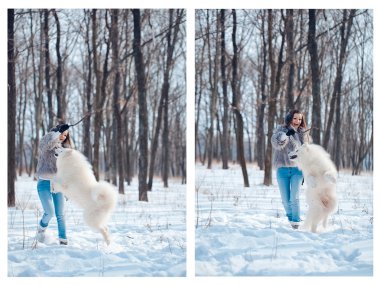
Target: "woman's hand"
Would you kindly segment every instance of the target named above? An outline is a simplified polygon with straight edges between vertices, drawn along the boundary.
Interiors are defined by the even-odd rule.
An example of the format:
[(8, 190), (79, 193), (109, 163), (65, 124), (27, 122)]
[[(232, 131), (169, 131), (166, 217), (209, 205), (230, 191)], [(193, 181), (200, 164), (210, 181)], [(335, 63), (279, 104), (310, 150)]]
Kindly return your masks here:
[(279, 137), (278, 135), (278, 145), (283, 146), (286, 142), (286, 138), (287, 140), (286, 134), (282, 132), (280, 135)]
[(69, 125), (67, 124), (62, 124), (59, 128), (58, 132), (59, 131), (61, 133), (62, 133), (69, 129)]
[(286, 136), (290, 136), (295, 134), (295, 130), (291, 128), (291, 129), (288, 130), (286, 134)]

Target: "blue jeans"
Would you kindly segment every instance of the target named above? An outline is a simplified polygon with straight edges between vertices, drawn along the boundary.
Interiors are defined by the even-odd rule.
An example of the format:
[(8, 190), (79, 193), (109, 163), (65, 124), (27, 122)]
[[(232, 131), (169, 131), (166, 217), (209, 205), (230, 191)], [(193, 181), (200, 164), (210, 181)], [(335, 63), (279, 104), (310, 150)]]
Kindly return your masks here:
[(53, 217), (56, 216), (58, 228), (58, 237), (61, 239), (66, 239), (66, 228), (64, 212), (64, 205), (65, 199), (63, 193), (51, 193), (51, 189), (50, 180), (45, 180), (39, 179), (37, 185), (38, 194), (44, 211), (44, 213), (40, 221), (40, 227), (46, 228)]
[(287, 217), (290, 222), (300, 222), (300, 215), (299, 194), (299, 190), (303, 179), (303, 175), (301, 171), (296, 167), (281, 167), (277, 169), (277, 179), (281, 195), (282, 201)]

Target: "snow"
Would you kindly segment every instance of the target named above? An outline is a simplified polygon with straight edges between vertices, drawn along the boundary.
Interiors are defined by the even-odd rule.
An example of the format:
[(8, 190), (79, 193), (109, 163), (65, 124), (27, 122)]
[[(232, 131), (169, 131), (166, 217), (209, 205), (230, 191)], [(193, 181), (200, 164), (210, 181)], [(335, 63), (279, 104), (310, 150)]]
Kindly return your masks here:
[[(314, 233), (292, 229), (285, 216), (275, 176), (273, 171), (273, 186), (262, 185), (264, 172), (252, 165), (248, 166), (250, 188), (244, 188), (240, 166), (230, 164), (230, 169), (222, 170), (220, 165), (214, 165), (212, 170), (197, 163), (195, 174), (196, 178), (195, 217), (196, 221), (195, 242), (195, 276), (202, 276), (373, 276), (373, 184), (372, 173), (359, 176), (351, 176), (349, 172), (341, 171), (338, 178), (337, 191), (339, 201), (338, 210), (329, 220), (327, 229), (318, 233)], [(304, 219), (307, 208), (304, 192), (307, 185), (303, 185), (300, 193), (301, 219)]]
[[(194, 205), (186, 205), (187, 186), (172, 180), (169, 188), (163, 188), (160, 183), (155, 183), (153, 191), (149, 193), (149, 203), (137, 201), (137, 181), (126, 187), (126, 195), (119, 195), (118, 206), (109, 223), (113, 241), (109, 247), (105, 245), (100, 234), (91, 230), (83, 222), (81, 211), (70, 199), (66, 204), (66, 214), (69, 246), (58, 246), (56, 223), (54, 217), (49, 225), (46, 242), (38, 243), (35, 238), (37, 224), (42, 212), (36, 189), (36, 182), (27, 176), (18, 177), (16, 184), (16, 208), (8, 208), (8, 277), (19, 276), (46, 276), (51, 277), (74, 276), (97, 277), (105, 276), (124, 277), (189, 276), (181, 282), (203, 282), (202, 276), (251, 276), (373, 276), (373, 181), (371, 173), (353, 176), (348, 172), (340, 171), (338, 181), (338, 191), (339, 204), (338, 211), (330, 219), (326, 230), (316, 234), (299, 230), (292, 230), (285, 217), (275, 177), (272, 186), (263, 186), (263, 172), (253, 165), (248, 166), (251, 187), (243, 187), (240, 166), (230, 164), (230, 169), (222, 170), (220, 165), (215, 164), (212, 170), (197, 163), (195, 170), (195, 192)], [(304, 217), (307, 206), (304, 199), (305, 184), (301, 189), (301, 216)], [(186, 228), (186, 208), (195, 212), (193, 224), (189, 223)], [(194, 239), (187, 242), (186, 233), (190, 226), (195, 226)], [(195, 249), (195, 260), (187, 258), (188, 247)], [(189, 264), (194, 267), (195, 278), (189, 275)]]
[(125, 195), (119, 195), (118, 205), (110, 220), (109, 226), (113, 242), (108, 246), (104, 243), (100, 233), (95, 232), (85, 225), (82, 218), (82, 210), (69, 200), (66, 204), (66, 221), (69, 246), (58, 245), (56, 220), (53, 218), (47, 230), (47, 236), (44, 243), (37, 242), (35, 237), (38, 222), (42, 214), (42, 208), (37, 194), (36, 181), (23, 175), (16, 181), (16, 208), (8, 208), (8, 276), (46, 276), (50, 277), (75, 276), (97, 277), (102, 276), (122, 277), (129, 276), (137, 277), (146, 276), (186, 276), (186, 185), (181, 185), (179, 181), (170, 181), (169, 188), (161, 187), (162, 183), (153, 184), (153, 191), (148, 194), (149, 202), (139, 202), (137, 182), (127, 187)]

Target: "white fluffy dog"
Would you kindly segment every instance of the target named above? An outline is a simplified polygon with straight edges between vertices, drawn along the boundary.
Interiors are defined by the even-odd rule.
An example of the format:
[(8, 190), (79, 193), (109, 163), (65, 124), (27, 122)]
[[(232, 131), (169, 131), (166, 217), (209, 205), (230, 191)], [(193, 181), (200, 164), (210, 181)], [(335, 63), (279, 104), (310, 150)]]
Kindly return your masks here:
[(302, 170), (307, 185), (306, 196), (306, 201), (309, 207), (303, 226), (304, 229), (309, 230), (313, 232), (317, 232), (317, 228), (320, 222), (322, 222), (324, 228), (326, 228), (328, 217), (335, 211), (337, 204), (336, 187), (337, 175), (337, 171), (335, 166), (331, 160), (329, 155), (321, 146), (313, 144), (303, 144), (294, 151), (289, 153), (290, 160), (294, 161), (298, 167)]
[(54, 151), (57, 158), (57, 172), (53, 184), (55, 192), (61, 192), (70, 199), (79, 205), (83, 210), (84, 221), (92, 228), (99, 231), (108, 245), (110, 244), (110, 236), (108, 230), (107, 223), (110, 216), (116, 205), (117, 197), (117, 193), (114, 186), (106, 182), (97, 182), (92, 170), (91, 166), (84, 155), (77, 150), (66, 148), (58, 148)]

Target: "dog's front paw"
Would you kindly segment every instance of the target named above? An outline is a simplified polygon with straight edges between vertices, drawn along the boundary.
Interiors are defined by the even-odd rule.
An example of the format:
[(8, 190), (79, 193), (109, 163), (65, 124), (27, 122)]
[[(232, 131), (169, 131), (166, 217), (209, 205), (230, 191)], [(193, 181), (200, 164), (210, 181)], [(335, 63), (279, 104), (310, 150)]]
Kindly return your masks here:
[(63, 183), (62, 179), (55, 177), (57, 178), (54, 178), (51, 182), (51, 191), (52, 193), (56, 193), (63, 192), (62, 190), (68, 187)]

